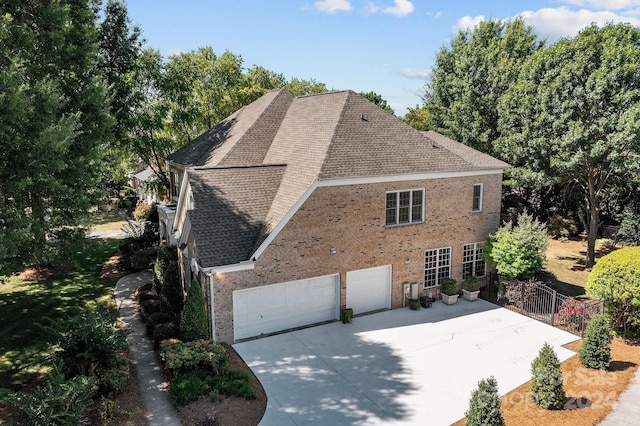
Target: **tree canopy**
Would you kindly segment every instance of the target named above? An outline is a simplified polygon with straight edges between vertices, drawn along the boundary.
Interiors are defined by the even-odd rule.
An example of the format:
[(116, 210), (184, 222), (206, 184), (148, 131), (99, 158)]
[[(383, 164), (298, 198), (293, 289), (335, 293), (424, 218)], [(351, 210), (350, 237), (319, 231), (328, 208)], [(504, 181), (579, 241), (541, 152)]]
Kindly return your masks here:
[(430, 128), (474, 148), (489, 154), (494, 154), (493, 142), (501, 135), (498, 126), (498, 100), (516, 80), (523, 64), (531, 54), (542, 46), (531, 27), (526, 26), (521, 18), (508, 22), (492, 19), (483, 21), (473, 30), (461, 30), (448, 46), (442, 47), (436, 56), (432, 80), (427, 84), (424, 99), (426, 103)]
[(593, 266), (595, 259), (595, 242), (601, 221), (600, 212), (607, 200), (620, 194), (620, 189), (637, 179), (640, 166), (640, 29), (627, 24), (610, 24), (600, 28), (594, 25), (589, 26), (572, 39), (565, 39), (550, 47), (537, 52), (523, 65), (517, 81), (505, 94), (499, 105), (501, 139), (497, 150), (517, 168), (512, 174), (514, 180), (524, 186), (544, 186), (560, 183), (564, 185), (574, 183), (580, 187), (584, 196), (588, 230), (587, 266)]

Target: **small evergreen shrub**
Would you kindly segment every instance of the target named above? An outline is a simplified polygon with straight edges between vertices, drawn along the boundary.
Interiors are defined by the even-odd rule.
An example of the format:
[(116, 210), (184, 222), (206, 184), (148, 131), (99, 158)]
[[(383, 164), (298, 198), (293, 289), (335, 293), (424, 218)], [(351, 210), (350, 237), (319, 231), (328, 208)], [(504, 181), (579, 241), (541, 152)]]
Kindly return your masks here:
[(611, 352), (610, 345), (612, 336), (608, 320), (604, 315), (598, 315), (586, 326), (585, 337), (579, 353), (579, 357), (582, 364), (588, 368), (601, 369), (605, 369), (609, 368), (611, 361)]
[(204, 296), (199, 282), (193, 281), (189, 289), (183, 310), (181, 316), (181, 337), (183, 341), (190, 341), (202, 339), (207, 339), (209, 335), (208, 321)]
[(568, 218), (563, 217), (559, 215), (553, 215), (549, 220), (547, 228), (549, 235), (558, 239), (563, 238), (567, 239), (572, 236), (577, 235), (578, 231), (578, 225), (574, 219)]
[(145, 300), (140, 303), (140, 311), (143, 322), (146, 322), (151, 315), (157, 313), (161, 311), (161, 305), (159, 299), (155, 298), (151, 299)]
[(136, 207), (133, 213), (133, 215), (136, 221), (141, 222), (145, 222), (151, 210), (151, 206), (150, 206), (145, 202), (139, 202)]
[(554, 410), (561, 409), (564, 405), (566, 397), (563, 387), (563, 380), (560, 368), (560, 363), (554, 350), (549, 344), (545, 343), (538, 355), (532, 363), (531, 369), (532, 373), (531, 390), (530, 394), (533, 401), (542, 408)]
[(244, 370), (235, 369), (229, 371), (224, 375), (219, 377), (215, 384), (215, 388), (218, 393), (230, 396), (234, 396), (246, 399), (247, 400), (253, 400), (257, 398), (256, 392), (254, 390), (251, 385), (251, 376)]
[(184, 342), (174, 339), (171, 339), (160, 342), (160, 357), (167, 375), (171, 378), (196, 370), (211, 372), (216, 375), (221, 375), (227, 372), (229, 364), (229, 355), (223, 346), (217, 344), (210, 340), (200, 340), (188, 342)]
[(139, 303), (140, 303), (146, 300), (155, 299), (159, 300), (159, 298), (155, 292), (151, 289), (145, 289), (147, 290), (142, 290), (138, 292), (137, 296)]
[(465, 414), (467, 418), (466, 426), (503, 426), (505, 423), (501, 411), (501, 402), (499, 397), (496, 378), (491, 377), (480, 381), (479, 380), (477, 389), (473, 391), (470, 401), (469, 408)]
[(179, 315), (183, 308), (184, 298), (179, 269), (177, 248), (172, 245), (165, 244), (158, 247), (158, 249), (156, 261), (154, 285), (157, 285), (154, 289), (160, 297), (161, 301), (162, 310), (174, 314)]
[(177, 377), (171, 380), (169, 388), (172, 397), (177, 406), (183, 406), (197, 399), (201, 396), (207, 394), (209, 386), (204, 378), (197, 372), (192, 372)]
[(458, 289), (457, 282), (455, 279), (451, 278), (444, 278), (441, 282), (441, 288), (440, 290), (442, 294), (449, 295), (453, 295), (458, 294)]

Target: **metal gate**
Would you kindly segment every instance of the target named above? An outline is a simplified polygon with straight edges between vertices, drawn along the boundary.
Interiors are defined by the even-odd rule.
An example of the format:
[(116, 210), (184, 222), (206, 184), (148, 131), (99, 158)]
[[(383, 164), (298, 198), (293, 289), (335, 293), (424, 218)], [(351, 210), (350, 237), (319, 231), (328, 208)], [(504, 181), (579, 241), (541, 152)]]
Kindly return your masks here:
[(503, 283), (501, 287), (493, 275), (487, 282), (483, 291), (480, 295), (484, 299), (519, 313), (565, 330), (583, 337), (586, 325), (593, 316), (603, 312), (603, 303), (595, 300), (582, 300), (562, 294), (541, 282), (534, 280), (514, 280)]

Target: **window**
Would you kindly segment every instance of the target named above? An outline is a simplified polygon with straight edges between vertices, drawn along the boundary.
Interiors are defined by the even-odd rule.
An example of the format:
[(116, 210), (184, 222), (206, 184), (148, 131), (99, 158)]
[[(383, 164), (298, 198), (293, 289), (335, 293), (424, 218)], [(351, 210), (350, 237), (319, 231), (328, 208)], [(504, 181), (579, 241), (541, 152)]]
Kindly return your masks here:
[(171, 172), (171, 194), (172, 196), (177, 198), (179, 195), (180, 184), (178, 174), (175, 172)]
[(424, 189), (413, 190), (390, 192), (386, 193), (386, 225), (400, 225), (423, 222), (424, 208)]
[(473, 196), (472, 211), (474, 212), (478, 212), (482, 210), (482, 201), (483, 185), (481, 184), (475, 184), (473, 187)]
[(440, 249), (427, 250), (425, 253), (425, 275), (424, 286), (425, 288), (440, 285), (441, 279), (450, 277), (451, 267), (451, 248), (438, 248)]
[(474, 243), (463, 245), (463, 280), (469, 276), (482, 277), (486, 275), (486, 265), (483, 256), (483, 247), (484, 243)]

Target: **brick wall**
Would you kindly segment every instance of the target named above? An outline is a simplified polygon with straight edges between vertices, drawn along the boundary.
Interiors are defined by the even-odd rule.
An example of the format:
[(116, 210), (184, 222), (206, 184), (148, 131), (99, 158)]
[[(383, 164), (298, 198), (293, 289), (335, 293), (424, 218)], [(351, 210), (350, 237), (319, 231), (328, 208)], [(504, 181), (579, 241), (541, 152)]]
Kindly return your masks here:
[[(214, 288), (216, 333), (219, 340), (233, 342), (232, 290), (252, 288), (257, 286), (338, 273), (341, 278), (341, 305), (345, 304), (346, 294), (345, 280), (347, 271), (392, 264), (392, 308), (402, 307), (402, 282), (419, 282), (421, 290), (424, 279), (424, 252), (428, 249), (451, 247), (452, 277), (461, 281), (462, 267), (462, 245), (483, 240), (499, 226), (502, 174), (481, 176), (331, 187), (318, 187), (257, 260), (253, 270), (216, 275)], [(385, 193), (389, 191), (425, 188), (425, 223), (391, 227), (385, 227)], [(471, 212), (473, 184), (483, 183), (483, 208), (481, 212)], [(331, 255), (331, 248), (336, 248), (336, 253)]]

